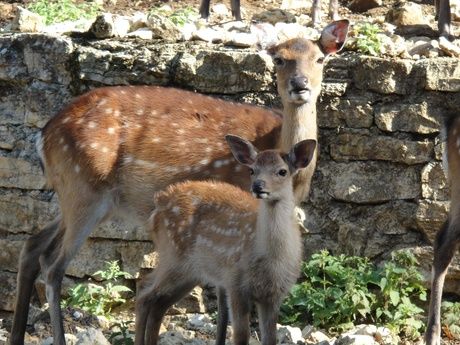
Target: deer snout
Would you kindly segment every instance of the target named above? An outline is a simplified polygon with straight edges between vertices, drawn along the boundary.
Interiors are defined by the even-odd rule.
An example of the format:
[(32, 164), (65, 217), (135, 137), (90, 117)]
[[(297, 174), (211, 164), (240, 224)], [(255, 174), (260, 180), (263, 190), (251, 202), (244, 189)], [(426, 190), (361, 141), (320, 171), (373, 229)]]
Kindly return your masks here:
[(266, 187), (265, 181), (258, 179), (260, 180), (255, 180), (252, 184), (252, 192), (255, 197), (261, 199), (268, 197), (269, 193), (265, 191), (265, 187)]
[(305, 103), (311, 101), (311, 89), (309, 83), (309, 79), (305, 76), (301, 75), (297, 75), (290, 78), (288, 88), (289, 92), (289, 96), (292, 102), (299, 103)]

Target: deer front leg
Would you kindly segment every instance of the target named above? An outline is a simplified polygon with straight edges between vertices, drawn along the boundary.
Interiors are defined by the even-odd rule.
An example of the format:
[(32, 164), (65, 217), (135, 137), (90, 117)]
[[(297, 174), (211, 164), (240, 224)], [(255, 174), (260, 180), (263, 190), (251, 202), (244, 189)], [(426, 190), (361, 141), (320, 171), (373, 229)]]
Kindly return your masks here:
[(250, 331), (249, 328), (249, 322), (250, 308), (249, 295), (247, 292), (239, 291), (230, 291), (229, 295), (231, 311), (233, 330), (233, 345), (245, 345), (249, 344)]
[(453, 224), (446, 222), (437, 235), (434, 247), (434, 253), (433, 272), (428, 320), (427, 330), (425, 335), (426, 345), (440, 345), (441, 327), (440, 312), (443, 288), (444, 282), (448, 267), (455, 253), (458, 242), (458, 233), (455, 233), (460, 230)]
[(278, 318), (278, 303), (268, 302), (264, 301), (264, 302), (258, 304), (259, 326), (261, 334), (262, 345), (277, 345), (276, 332), (276, 326)]

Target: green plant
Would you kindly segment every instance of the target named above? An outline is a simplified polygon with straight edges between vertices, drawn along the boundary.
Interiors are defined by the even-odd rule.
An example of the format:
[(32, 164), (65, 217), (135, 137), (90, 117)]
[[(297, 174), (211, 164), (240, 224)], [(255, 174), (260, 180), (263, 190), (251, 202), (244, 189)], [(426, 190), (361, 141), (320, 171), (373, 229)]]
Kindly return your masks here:
[(100, 285), (92, 283), (78, 284), (69, 290), (69, 297), (63, 301), (64, 306), (74, 306), (93, 314), (98, 315), (103, 315), (110, 318), (110, 312), (113, 307), (126, 301), (122, 296), (122, 293), (131, 292), (131, 289), (123, 285), (117, 284), (120, 278), (131, 278), (128, 273), (121, 271), (117, 261), (111, 261), (106, 263), (106, 267), (104, 270), (95, 272), (92, 276), (98, 276), (105, 281)]
[(441, 313), (442, 319), (441, 324), (448, 327), (449, 330), (453, 337), (460, 340), (460, 302), (455, 302), (443, 301), (441, 305)]
[(191, 23), (197, 18), (198, 14), (197, 10), (193, 7), (188, 6), (174, 11), (167, 10), (162, 7), (157, 7), (150, 10), (150, 13), (159, 15), (167, 18), (176, 25), (180, 27), (184, 26), (187, 23)]
[(132, 321), (121, 321), (114, 324), (110, 327), (112, 331), (109, 337), (109, 341), (110, 341), (112, 345), (134, 345), (134, 332), (129, 329), (129, 325), (135, 323)]
[(94, 2), (76, 2), (72, 0), (35, 0), (28, 5), (28, 9), (44, 17), (46, 25), (66, 21), (74, 21), (83, 18), (92, 18), (96, 17), (97, 13), (100, 9), (98, 5)]
[(355, 45), (357, 50), (362, 53), (377, 56), (381, 54), (383, 49), (383, 43), (379, 33), (381, 33), (381, 29), (375, 24), (364, 22), (356, 25), (354, 29), (355, 37)]
[(391, 329), (399, 333), (403, 333), (406, 337), (413, 338), (419, 337), (424, 325), (421, 319), (422, 309), (415, 304), (414, 301), (426, 301), (426, 290), (422, 283), (423, 278), (417, 268), (418, 263), (413, 255), (407, 251), (393, 252), (391, 260), (385, 264), (380, 274), (382, 277), (379, 282), (380, 292), (380, 302), (376, 310), (376, 319)]
[(378, 268), (367, 259), (355, 256), (349, 257), (344, 255), (332, 256), (326, 251), (322, 251), (313, 255), (310, 261), (303, 264), (302, 270), (304, 281), (295, 285), (281, 308), (281, 321), (285, 323), (303, 323), (307, 321), (318, 327), (325, 328), (333, 332), (343, 331), (357, 323), (373, 322), (385, 325), (397, 333), (413, 339), (419, 335), (424, 326), (421, 320), (423, 310), (415, 304), (414, 300), (426, 301), (426, 291), (422, 284), (422, 277), (417, 268), (417, 262), (414, 256), (406, 251), (397, 252), (392, 257), (382, 268)]

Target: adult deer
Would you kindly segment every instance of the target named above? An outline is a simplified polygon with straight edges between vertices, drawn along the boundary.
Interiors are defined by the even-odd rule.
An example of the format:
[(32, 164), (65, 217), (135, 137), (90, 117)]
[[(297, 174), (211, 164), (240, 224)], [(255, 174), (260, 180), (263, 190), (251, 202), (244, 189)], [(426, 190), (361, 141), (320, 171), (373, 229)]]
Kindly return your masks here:
[(460, 115), (456, 114), (447, 118), (444, 127), (447, 138), (446, 144), (445, 163), (448, 168), (448, 175), (450, 186), (450, 198), (451, 202), (449, 215), (447, 220), (443, 226), (437, 234), (434, 245), (434, 256), (432, 280), (428, 322), (425, 338), (427, 345), (440, 345), (441, 327), (440, 313), (442, 294), (445, 278), (450, 263), (458, 247), (460, 240), (460, 181), (458, 177), (460, 174)]
[[(312, 9), (312, 22), (315, 24), (319, 24), (321, 21), (321, 0), (313, 0)], [(329, 0), (329, 14), (330, 18), (334, 20), (338, 20), (339, 16), (338, 15), (338, 0)], [(210, 11), (209, 12), (210, 6), (210, 0), (202, 0), (200, 6), (199, 12), (202, 18), (208, 19), (209, 15)], [(231, 6), (232, 14), (236, 20), (241, 20), (240, 0), (231, 0)]]
[(252, 194), (261, 200), (259, 204), (249, 193), (229, 184), (206, 181), (190, 181), (169, 186), (166, 191), (158, 193), (155, 197), (155, 208), (151, 220), (151, 232), (159, 254), (159, 264), (138, 294), (136, 306), (136, 345), (156, 345), (162, 319), (167, 309), (201, 282), (215, 285), (227, 292), (233, 323), (233, 344), (249, 344), (249, 317), (252, 300), (257, 303), (263, 345), (276, 344), (276, 325), (280, 304), (297, 278), (300, 271), (302, 246), (299, 228), (294, 218), (295, 200), (293, 190), (292, 176), (300, 169), (305, 168), (313, 158), (316, 144), (315, 140), (304, 140), (297, 144), (288, 152), (284, 153), (277, 150), (268, 150), (258, 153), (252, 144), (236, 136), (227, 135), (227, 140), (235, 158), (239, 163), (250, 168)]
[[(38, 139), (37, 144), (49, 186), (55, 190), (60, 204), (60, 215), (40, 232), (27, 240), (21, 253), (18, 276), (18, 283), (11, 344), (23, 344), (30, 298), (34, 282), (41, 269), (44, 278), (55, 344), (65, 344), (60, 305), (60, 289), (65, 270), (85, 240), (96, 226), (116, 213), (144, 225), (152, 210), (151, 195), (172, 183), (188, 179), (214, 178), (247, 188), (247, 179), (225, 146), (224, 135), (230, 133), (246, 137), (264, 149), (276, 146), (286, 151), (299, 140), (317, 138), (315, 103), (320, 92), (324, 58), (342, 48), (348, 31), (348, 20), (333, 22), (325, 28), (317, 42), (299, 38), (271, 46), (268, 51), (274, 58), (277, 71), (278, 89), (284, 106), (283, 120), (272, 111), (259, 107), (233, 103), (178, 89), (157, 87), (114, 87), (97, 89), (80, 96), (47, 123)], [(295, 200), (300, 203), (308, 192), (316, 161), (316, 150), (312, 163), (294, 178)]]

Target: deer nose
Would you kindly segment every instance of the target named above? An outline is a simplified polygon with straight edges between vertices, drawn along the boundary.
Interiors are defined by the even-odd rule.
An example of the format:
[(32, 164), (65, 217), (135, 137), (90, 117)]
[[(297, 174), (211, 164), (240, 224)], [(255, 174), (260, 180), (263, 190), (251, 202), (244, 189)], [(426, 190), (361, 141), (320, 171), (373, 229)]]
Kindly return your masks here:
[(290, 78), (290, 82), (292, 89), (297, 90), (303, 90), (308, 89), (308, 78), (304, 76), (294, 76)]
[(265, 182), (262, 180), (257, 180), (253, 182), (252, 187), (252, 191), (255, 193), (259, 193), (263, 192), (263, 191), (265, 187)]

